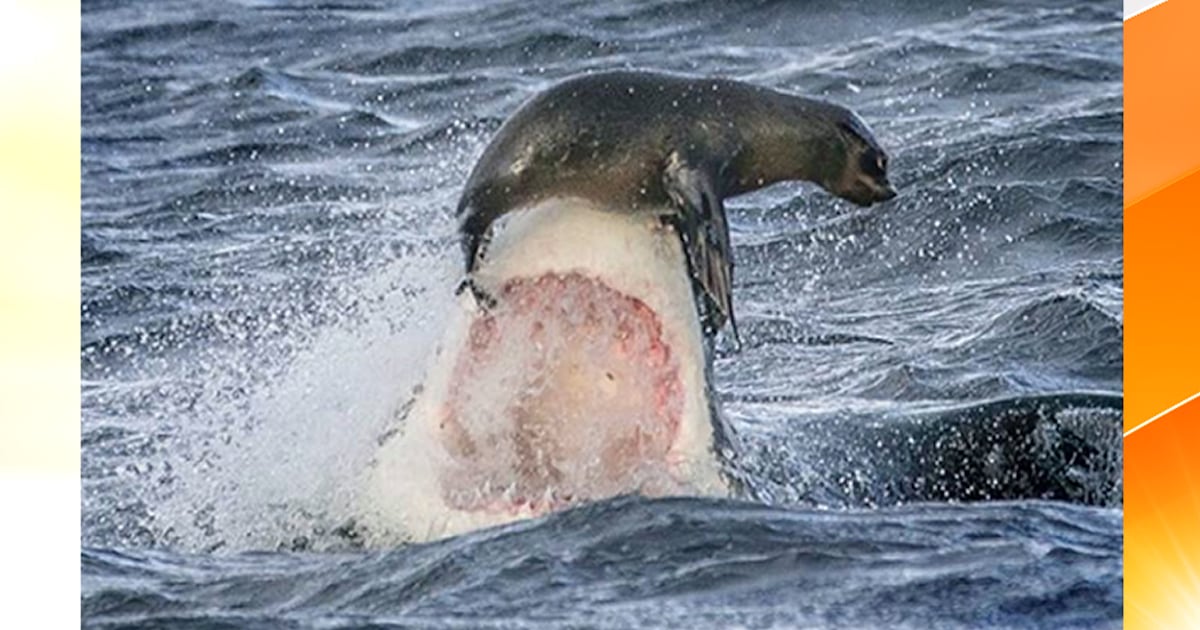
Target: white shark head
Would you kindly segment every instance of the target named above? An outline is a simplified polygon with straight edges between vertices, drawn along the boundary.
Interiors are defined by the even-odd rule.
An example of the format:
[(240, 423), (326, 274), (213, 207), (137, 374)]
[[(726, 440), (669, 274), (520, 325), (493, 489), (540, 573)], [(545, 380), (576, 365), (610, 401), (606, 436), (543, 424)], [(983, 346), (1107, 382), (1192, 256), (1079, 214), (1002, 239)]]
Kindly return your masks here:
[(368, 473), (361, 521), (372, 537), (428, 540), (546, 513), (581, 502), (634, 493), (656, 496), (684, 494), (725, 495), (729, 493), (716, 453), (717, 423), (707, 380), (707, 354), (679, 237), (653, 214), (606, 208), (578, 199), (554, 199), (509, 214), (494, 227), (495, 236), (473, 278), (477, 288), (495, 298), (495, 304), (483, 309), (471, 291), (462, 291), (421, 390), (381, 447)]

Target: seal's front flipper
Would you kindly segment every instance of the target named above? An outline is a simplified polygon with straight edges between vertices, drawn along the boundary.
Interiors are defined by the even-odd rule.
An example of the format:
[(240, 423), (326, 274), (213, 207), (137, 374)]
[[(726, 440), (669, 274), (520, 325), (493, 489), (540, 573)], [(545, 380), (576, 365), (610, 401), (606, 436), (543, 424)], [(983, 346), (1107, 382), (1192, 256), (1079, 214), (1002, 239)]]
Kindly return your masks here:
[(494, 296), (478, 285), (472, 276), (468, 275), (459, 284), (455, 290), (455, 295), (461, 295), (464, 291), (469, 289), (477, 304), (481, 310), (486, 311), (490, 310), (496, 306), (498, 302)]
[(707, 302), (703, 321), (706, 332), (714, 335), (728, 319), (739, 349), (741, 345), (732, 306), (732, 282), (733, 262), (728, 225), (722, 201), (716, 191), (712, 174), (688, 162), (677, 153), (672, 153), (663, 172), (664, 186), (670, 198), (679, 208), (678, 228), (688, 260), (690, 274), (703, 290)]
[(491, 238), (491, 216), (470, 207), (460, 208), (459, 212), (462, 217), (459, 228), (462, 249), (465, 260), (465, 270), (467, 274), (472, 273), (484, 257)]

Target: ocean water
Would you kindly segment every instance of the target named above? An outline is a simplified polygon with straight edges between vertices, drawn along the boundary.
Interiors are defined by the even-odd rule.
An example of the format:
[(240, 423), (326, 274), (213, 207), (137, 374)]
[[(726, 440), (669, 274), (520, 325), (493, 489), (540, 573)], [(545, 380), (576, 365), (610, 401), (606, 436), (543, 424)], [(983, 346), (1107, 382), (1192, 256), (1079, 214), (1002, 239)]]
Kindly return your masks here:
[[(137, 2), (100, 0), (82, 6), (82, 606), (88, 627), (259, 627), (580, 628), (672, 627), (1101, 628), (1121, 625), (1122, 129), (1121, 6), (1114, 2), (725, 2), (694, 0), (590, 2)], [(469, 169), (503, 119), (529, 96), (569, 75), (615, 67), (727, 76), (838, 102), (857, 110), (890, 152), (895, 201), (861, 210), (805, 184), (781, 184), (728, 202), (738, 272), (733, 293), (744, 347), (720, 339), (715, 382), (737, 446), (733, 471), (746, 488), (735, 500), (625, 497), (426, 545), (371, 545), (354, 528), (354, 497), (379, 438), (421, 378), (460, 273), (453, 209)]]

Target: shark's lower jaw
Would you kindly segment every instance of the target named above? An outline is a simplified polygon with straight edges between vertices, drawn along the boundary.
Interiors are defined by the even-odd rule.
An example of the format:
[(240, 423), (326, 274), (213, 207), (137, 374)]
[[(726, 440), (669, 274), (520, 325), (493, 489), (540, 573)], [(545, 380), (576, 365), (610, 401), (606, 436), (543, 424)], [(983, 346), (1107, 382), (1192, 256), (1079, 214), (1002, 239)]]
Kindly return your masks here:
[(444, 499), (453, 509), (511, 514), (539, 514), (580, 502), (631, 492), (661, 493), (676, 485), (670, 459), (681, 420), (684, 399), (678, 359), (664, 339), (661, 319), (642, 300), (619, 292), (598, 279), (580, 272), (554, 273), (508, 279), (493, 296), (497, 304), (471, 323), (466, 345), (456, 362), (438, 425), (439, 440), (453, 461), (439, 478)]

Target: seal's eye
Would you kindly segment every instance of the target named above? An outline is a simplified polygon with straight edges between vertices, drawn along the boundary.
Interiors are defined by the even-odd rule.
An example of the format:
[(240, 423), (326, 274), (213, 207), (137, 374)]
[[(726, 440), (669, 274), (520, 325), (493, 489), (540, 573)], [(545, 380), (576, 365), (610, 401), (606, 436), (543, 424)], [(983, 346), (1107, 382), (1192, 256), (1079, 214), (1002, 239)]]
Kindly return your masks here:
[(886, 162), (886, 157), (881, 153), (872, 149), (868, 149), (860, 159), (860, 168), (866, 174), (872, 176), (881, 176), (885, 174)]

